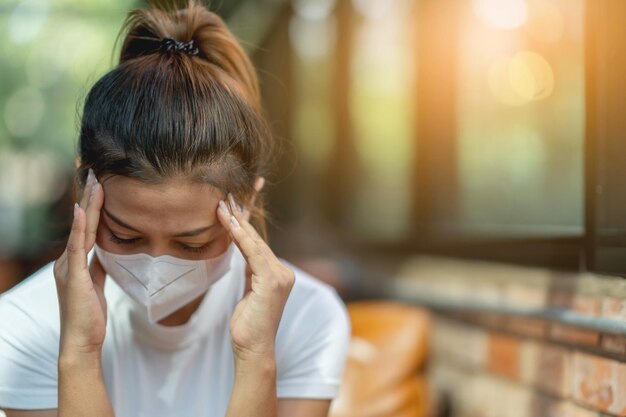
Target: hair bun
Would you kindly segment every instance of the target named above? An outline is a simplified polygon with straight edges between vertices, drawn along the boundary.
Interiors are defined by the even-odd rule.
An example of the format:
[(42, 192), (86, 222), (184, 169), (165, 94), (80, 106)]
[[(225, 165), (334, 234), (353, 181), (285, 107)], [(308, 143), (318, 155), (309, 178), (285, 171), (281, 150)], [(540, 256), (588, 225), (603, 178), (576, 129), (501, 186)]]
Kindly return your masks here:
[(129, 13), (122, 29), (122, 34), (125, 33), (120, 55), (120, 63), (157, 52), (170, 51), (185, 52), (180, 55), (199, 56), (208, 63), (219, 68), (239, 83), (249, 98), (258, 104), (260, 95), (257, 77), (250, 59), (236, 38), (218, 15), (210, 11), (195, 0), (189, 0), (186, 7), (182, 9), (169, 9), (162, 6), (153, 6), (147, 9), (135, 9)]

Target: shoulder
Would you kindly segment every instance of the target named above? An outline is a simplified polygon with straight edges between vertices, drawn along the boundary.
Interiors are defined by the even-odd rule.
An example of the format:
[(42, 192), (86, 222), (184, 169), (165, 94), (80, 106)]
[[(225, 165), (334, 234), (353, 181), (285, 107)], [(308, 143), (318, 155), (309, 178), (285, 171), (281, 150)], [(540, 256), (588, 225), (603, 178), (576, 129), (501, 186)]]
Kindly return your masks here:
[(334, 288), (292, 264), (283, 260), (294, 272), (296, 279), (283, 313), (276, 338), (277, 391), (279, 398), (333, 398), (337, 395), (347, 355), (351, 331), (350, 320), (344, 303)]
[(285, 307), (285, 314), (287, 319), (297, 317), (301, 319), (306, 317), (308, 321), (320, 321), (324, 322), (333, 321), (342, 322), (349, 325), (347, 311), (344, 303), (336, 291), (333, 287), (291, 263), (285, 260), (280, 259), (295, 272), (295, 281), (288, 300)]
[(57, 364), (59, 340), (59, 311), (53, 272), (52, 261), (31, 275), (15, 287), (0, 295), (0, 364), (0, 407), (13, 408), (56, 408), (56, 396)]
[(308, 350), (316, 344), (321, 349), (334, 349), (343, 350), (350, 337), (351, 327), (349, 316), (344, 302), (334, 288), (289, 262), (282, 260), (295, 272), (295, 282), (285, 306), (277, 335), (277, 339), (284, 350), (282, 353), (289, 356), (295, 351), (304, 349)]
[[(5, 292), (0, 294), (0, 316), (8, 320), (0, 320), (0, 340), (3, 335), (14, 333), (26, 336), (26, 331), (35, 330), (56, 333), (58, 338), (60, 324), (59, 309), (56, 286), (54, 275), (54, 261), (51, 261), (33, 273), (16, 286)], [(107, 280), (105, 287), (105, 292), (110, 312), (123, 294), (121, 290), (113, 280)], [(88, 255), (88, 262), (94, 257), (95, 252), (93, 249)]]
[(50, 262), (32, 274), (7, 292), (0, 294), (0, 315), (9, 319), (0, 321), (0, 335), (15, 329), (20, 329), (21, 334), (25, 329), (19, 326), (24, 324), (33, 325), (40, 327), (59, 327), (58, 303), (53, 271), (53, 262)]

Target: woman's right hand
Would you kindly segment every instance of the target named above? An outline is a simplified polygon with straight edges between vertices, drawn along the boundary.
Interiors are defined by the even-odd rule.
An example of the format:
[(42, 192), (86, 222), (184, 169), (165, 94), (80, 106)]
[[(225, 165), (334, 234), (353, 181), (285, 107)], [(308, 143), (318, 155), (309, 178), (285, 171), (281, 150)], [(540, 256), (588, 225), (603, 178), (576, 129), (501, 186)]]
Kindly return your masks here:
[(104, 201), (103, 189), (90, 168), (80, 205), (76, 204), (74, 208), (74, 217), (70, 234), (66, 248), (62, 255), (55, 261), (54, 270), (60, 312), (61, 346), (60, 356), (88, 354), (99, 354), (104, 340), (106, 328), (106, 301), (104, 295), (104, 283), (106, 275), (97, 257), (94, 256), (89, 266), (87, 260), (87, 254), (94, 247), (101, 208)]

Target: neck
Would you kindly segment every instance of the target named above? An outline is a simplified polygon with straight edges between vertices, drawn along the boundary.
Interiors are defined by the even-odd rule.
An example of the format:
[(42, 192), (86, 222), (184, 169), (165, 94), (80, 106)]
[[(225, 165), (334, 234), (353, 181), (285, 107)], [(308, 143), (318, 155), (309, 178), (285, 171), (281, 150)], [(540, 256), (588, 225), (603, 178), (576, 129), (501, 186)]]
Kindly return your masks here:
[(193, 313), (197, 310), (201, 303), (206, 293), (204, 293), (192, 301), (168, 316), (160, 320), (158, 323), (162, 325), (171, 327), (175, 326), (179, 326), (187, 323), (191, 317)]

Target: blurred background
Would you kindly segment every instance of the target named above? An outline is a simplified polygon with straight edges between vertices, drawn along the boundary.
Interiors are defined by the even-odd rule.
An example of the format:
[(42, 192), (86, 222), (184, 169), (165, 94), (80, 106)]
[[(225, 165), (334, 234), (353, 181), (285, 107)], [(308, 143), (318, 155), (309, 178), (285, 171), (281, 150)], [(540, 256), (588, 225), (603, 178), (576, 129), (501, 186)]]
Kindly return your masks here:
[[(423, 250), (466, 252), (473, 246), (503, 241), (574, 240), (584, 235), (584, 138), (585, 134), (584, 23), (583, 0), (447, 0), (438, 2), (414, 0), (251, 0), (213, 1), (212, 9), (221, 14), (247, 47), (259, 69), (268, 113), (277, 137), (285, 142), (283, 164), (276, 171), (271, 190), (272, 238), (284, 257), (320, 255), (358, 261), (366, 250), (393, 257)], [(0, 256), (4, 259), (3, 288), (56, 256), (67, 232), (78, 119), (84, 96), (94, 81), (115, 64), (114, 41), (127, 10), (144, 4), (140, 1), (8, 0), (0, 6), (0, 29), (5, 34), (0, 44)], [(553, 259), (530, 259), (516, 247), (503, 256), (521, 261), (559, 263)], [(577, 266), (565, 248), (561, 266)]]
[[(335, 286), (348, 303), (372, 297), (420, 305), (433, 315), (432, 344), (446, 355), (431, 360), (429, 377), (439, 389), (434, 397), (440, 415), (597, 416), (599, 412), (625, 416), (626, 352), (626, 292), (622, 278), (626, 272), (626, 143), (624, 139), (626, 98), (626, 3), (612, 0), (217, 0), (209, 7), (223, 17), (251, 54), (260, 75), (266, 112), (283, 152), (269, 183), (270, 243), (277, 253)], [(81, 103), (91, 84), (115, 64), (114, 42), (127, 10), (146, 5), (140, 0), (4, 0), (0, 6), (0, 189), (0, 293), (59, 255), (65, 243), (71, 215), (73, 164)], [(532, 400), (527, 413), (512, 414), (507, 404), (490, 406), (452, 395), (467, 386), (502, 393), (498, 402)], [(503, 388), (499, 378), (515, 381), (524, 369), (528, 396)], [(445, 369), (451, 356), (465, 369), (482, 366), (471, 381), (456, 369)], [(532, 364), (518, 362), (522, 351), (536, 352)], [(565, 401), (565, 411), (550, 404)], [(611, 402), (601, 399), (609, 389)], [(423, 338), (432, 338), (427, 325)]]

